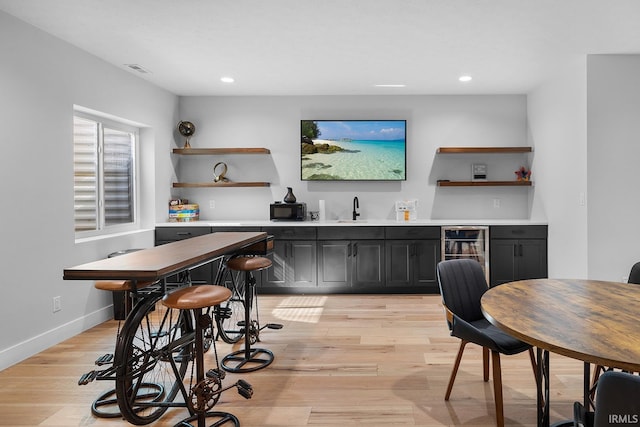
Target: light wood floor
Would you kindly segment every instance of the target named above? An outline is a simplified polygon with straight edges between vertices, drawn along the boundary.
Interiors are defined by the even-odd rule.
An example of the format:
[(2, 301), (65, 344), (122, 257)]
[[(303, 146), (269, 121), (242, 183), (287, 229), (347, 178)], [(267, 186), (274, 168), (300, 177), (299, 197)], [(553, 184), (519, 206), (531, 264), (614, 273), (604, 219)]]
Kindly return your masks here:
[[(262, 294), (259, 301), (261, 323), (276, 322), (285, 324), (283, 330), (263, 330), (260, 346), (271, 349), (276, 355), (274, 363), (267, 368), (240, 376), (254, 386), (254, 397), (246, 401), (232, 389), (224, 393), (214, 409), (233, 413), (240, 419), (242, 426), (332, 426), (361, 425), (369, 427), (396, 425), (417, 426), (463, 425), (468, 426), (495, 426), (492, 384), (482, 382), (481, 351), (477, 346), (467, 346), (450, 401), (445, 403), (443, 397), (459, 341), (449, 336), (438, 295), (267, 296)], [(108, 381), (96, 381), (85, 386), (77, 386), (79, 375), (94, 368), (93, 362), (99, 355), (112, 352), (118, 321), (109, 321), (0, 372), (0, 425), (21, 426), (127, 426), (124, 420), (96, 418), (91, 415), (90, 405), (97, 396), (112, 387)], [(514, 426), (536, 425), (535, 386), (528, 358), (525, 354), (502, 357), (506, 425)], [(552, 354), (551, 361), (551, 422), (572, 417), (572, 402), (581, 400), (583, 363)], [(172, 426), (186, 415), (186, 408), (170, 409), (154, 426)], [(218, 353), (223, 355), (231, 352), (231, 346), (218, 343)], [(215, 364), (212, 351), (205, 356), (209, 368)], [(225, 382), (235, 382), (236, 375), (228, 374)]]

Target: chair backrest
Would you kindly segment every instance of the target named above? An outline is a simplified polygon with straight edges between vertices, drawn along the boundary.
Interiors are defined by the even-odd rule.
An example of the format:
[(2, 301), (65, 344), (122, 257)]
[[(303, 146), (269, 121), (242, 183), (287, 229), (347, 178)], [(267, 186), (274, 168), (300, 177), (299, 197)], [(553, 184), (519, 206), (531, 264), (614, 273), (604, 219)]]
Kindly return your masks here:
[(633, 265), (628, 278), (628, 283), (635, 284), (640, 284), (640, 262), (638, 262)]
[(604, 427), (613, 426), (620, 427), (626, 425), (636, 425), (640, 424), (640, 376), (622, 372), (614, 371), (610, 371), (603, 374), (598, 380), (595, 410), (594, 421), (594, 427)]
[(485, 277), (481, 266), (477, 261), (469, 259), (454, 259), (440, 262), (437, 267), (437, 274), (440, 291), (444, 305), (457, 316), (468, 322), (474, 321), (484, 318), (481, 309), (481, 297), (488, 289)]

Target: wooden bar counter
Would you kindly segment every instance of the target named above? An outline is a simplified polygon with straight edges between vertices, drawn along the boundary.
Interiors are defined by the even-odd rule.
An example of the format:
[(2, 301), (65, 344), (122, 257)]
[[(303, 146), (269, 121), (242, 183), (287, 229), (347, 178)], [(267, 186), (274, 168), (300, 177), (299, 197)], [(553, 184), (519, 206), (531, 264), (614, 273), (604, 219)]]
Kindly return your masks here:
[(63, 279), (68, 280), (116, 280), (157, 281), (175, 273), (199, 266), (223, 255), (240, 251), (253, 245), (259, 245), (267, 240), (267, 232), (216, 232), (138, 251), (116, 257), (104, 259), (64, 269)]

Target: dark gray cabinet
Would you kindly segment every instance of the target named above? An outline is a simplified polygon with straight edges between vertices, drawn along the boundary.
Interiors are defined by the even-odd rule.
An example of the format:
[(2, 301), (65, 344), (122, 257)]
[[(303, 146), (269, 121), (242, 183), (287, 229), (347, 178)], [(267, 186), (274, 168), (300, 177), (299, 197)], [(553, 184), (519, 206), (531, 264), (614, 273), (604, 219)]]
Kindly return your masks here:
[(272, 267), (263, 271), (260, 289), (270, 292), (286, 292), (294, 288), (298, 291), (317, 287), (317, 259), (316, 236), (316, 227), (264, 227), (263, 230), (274, 237), (274, 249), (268, 256), (272, 261)]
[(538, 278), (544, 278), (548, 276), (547, 259), (547, 226), (542, 225), (534, 226), (492, 226), (489, 233), (490, 241), (490, 285), (494, 286), (511, 281)]
[(327, 291), (331, 290), (344, 292), (353, 291), (363, 291), (382, 288), (385, 280), (384, 269), (384, 227), (375, 227), (360, 226), (356, 227), (318, 227), (318, 288)]
[(401, 291), (409, 291), (425, 293), (439, 293), (435, 267), (440, 260), (440, 227), (433, 227), (407, 226), (405, 227), (386, 227), (385, 232), (386, 237), (385, 246), (386, 278), (385, 287)]
[[(156, 245), (220, 231), (264, 231), (274, 237), (274, 249), (268, 256), (272, 261), (272, 266), (256, 275), (259, 290), (266, 293), (391, 293), (439, 293), (435, 268), (441, 259), (441, 227), (409, 225), (379, 226), (360, 225), (348, 226), (322, 226), (297, 224), (293, 226), (278, 226), (275, 222), (273, 226), (257, 227), (207, 227), (194, 225), (156, 228)], [(490, 248), (490, 286), (516, 280), (547, 277), (547, 225), (504, 226), (491, 226), (489, 230)], [(191, 277), (195, 283), (214, 283), (220, 259), (192, 270)], [(182, 280), (181, 276), (170, 280)]]

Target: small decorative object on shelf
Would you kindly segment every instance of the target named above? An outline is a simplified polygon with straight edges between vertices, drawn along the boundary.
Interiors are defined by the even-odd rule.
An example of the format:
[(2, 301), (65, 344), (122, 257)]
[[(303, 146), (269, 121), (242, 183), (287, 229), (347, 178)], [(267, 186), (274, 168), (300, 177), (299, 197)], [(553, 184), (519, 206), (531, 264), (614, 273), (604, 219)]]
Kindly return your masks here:
[[(214, 182), (227, 182), (229, 181), (225, 176), (227, 172), (227, 165), (223, 162), (219, 162), (214, 165)], [(219, 166), (222, 166), (221, 172), (217, 174), (217, 170)]]
[(189, 141), (191, 137), (195, 132), (195, 126), (192, 122), (186, 121), (180, 121), (178, 124), (178, 130), (180, 134), (186, 138), (184, 148), (191, 148)]
[(292, 189), (291, 187), (287, 187), (287, 189), (288, 191), (283, 200), (286, 203), (295, 203), (297, 199), (296, 198), (292, 191)]
[(171, 199), (169, 205), (169, 215), (168, 222), (190, 222), (199, 220), (199, 204), (189, 204), (187, 199)]
[(483, 181), (487, 180), (487, 165), (485, 164), (481, 164), (476, 163), (472, 164), (472, 181)]
[(515, 173), (517, 177), (517, 181), (529, 181), (531, 176), (531, 170), (526, 169), (523, 165), (519, 170), (515, 171)]

